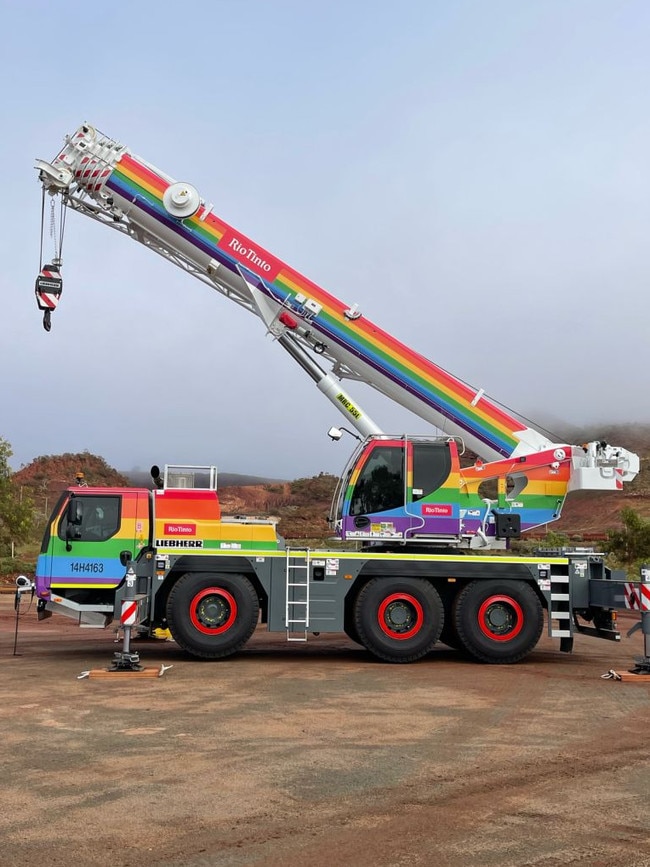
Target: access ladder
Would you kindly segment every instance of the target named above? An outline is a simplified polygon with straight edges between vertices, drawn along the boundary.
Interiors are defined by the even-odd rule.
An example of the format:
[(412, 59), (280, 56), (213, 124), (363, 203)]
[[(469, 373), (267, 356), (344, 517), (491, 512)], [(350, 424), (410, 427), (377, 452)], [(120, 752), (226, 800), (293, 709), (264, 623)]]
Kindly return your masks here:
[(307, 631), (309, 627), (310, 605), (310, 549), (296, 549), (286, 548), (286, 579), (285, 618), (287, 641), (307, 641)]

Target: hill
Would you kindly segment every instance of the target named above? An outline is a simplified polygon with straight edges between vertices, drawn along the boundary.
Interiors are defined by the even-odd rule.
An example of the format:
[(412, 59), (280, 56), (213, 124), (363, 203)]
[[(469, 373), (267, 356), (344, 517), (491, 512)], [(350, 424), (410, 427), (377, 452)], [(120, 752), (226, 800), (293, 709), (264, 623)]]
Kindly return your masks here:
[(83, 474), (84, 481), (90, 486), (129, 486), (129, 481), (127, 477), (108, 465), (104, 459), (87, 451), (80, 453), (66, 453), (59, 455), (50, 455), (40, 456), (13, 474), (13, 479), (16, 484), (28, 490), (37, 510), (46, 514), (63, 490), (76, 483), (78, 474)]
[[(79, 474), (83, 474), (83, 480), (90, 486), (111, 487), (152, 487), (151, 472), (136, 470), (121, 472), (108, 465), (104, 459), (87, 451), (79, 453), (40, 456), (13, 474), (13, 479), (16, 484), (27, 489), (38, 511), (45, 512), (63, 490), (75, 484)], [(256, 503), (265, 508), (274, 499), (264, 490), (269, 486), (287, 484), (282, 481), (265, 477), (230, 473), (221, 473), (218, 479), (220, 488), (233, 489), (233, 503), (240, 497), (245, 508)], [(237, 491), (248, 491), (238, 495)]]

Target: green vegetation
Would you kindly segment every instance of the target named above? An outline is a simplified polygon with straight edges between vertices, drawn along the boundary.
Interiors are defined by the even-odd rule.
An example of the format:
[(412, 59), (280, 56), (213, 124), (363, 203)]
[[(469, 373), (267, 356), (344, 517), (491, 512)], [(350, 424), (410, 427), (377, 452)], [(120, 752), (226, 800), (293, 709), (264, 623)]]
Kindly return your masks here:
[(289, 495), (286, 502), (282, 503), (277, 510), (280, 521), (277, 529), (289, 544), (305, 547), (313, 547), (334, 546), (333, 542), (330, 538), (331, 532), (327, 521), (337, 480), (335, 476), (322, 472), (311, 478), (300, 478), (290, 483)]
[(89, 486), (129, 486), (129, 481), (125, 476), (109, 466), (103, 458), (86, 451), (79, 453), (66, 453), (59, 455), (48, 455), (37, 457), (28, 465), (20, 469), (15, 475), (15, 479), (22, 485), (29, 487), (35, 493), (48, 491), (58, 492), (75, 483), (77, 475), (82, 473), (85, 481)]
[(617, 530), (610, 530), (608, 534), (608, 542), (607, 547), (610, 553), (617, 562), (628, 569), (634, 569), (637, 573), (642, 565), (650, 564), (650, 521), (643, 518), (631, 508), (626, 508), (621, 511), (622, 528)]
[(527, 539), (524, 535), (520, 540), (512, 541), (511, 552), (523, 556), (533, 556), (538, 549), (558, 549), (580, 543), (573, 541), (565, 534), (554, 531), (548, 531), (543, 539), (538, 538), (534, 539)]
[(129, 484), (127, 478), (109, 466), (104, 459), (88, 452), (43, 456), (38, 457), (27, 466), (14, 473), (9, 466), (12, 450), (8, 442), (0, 437), (0, 579), (11, 582), (18, 573), (33, 573), (45, 522), (63, 490), (76, 483), (78, 474), (83, 474), (85, 482), (90, 485), (105, 486), (125, 486)]
[(34, 510), (33, 503), (28, 493), (16, 482), (9, 464), (9, 460), (13, 453), (8, 442), (0, 437), (0, 556), (12, 556), (15, 551), (15, 545), (26, 542), (30, 537), (34, 523)]
[(290, 483), (292, 504), (300, 506), (307, 506), (317, 502), (327, 501), (328, 507), (331, 502), (337, 482), (337, 477), (326, 473), (320, 472), (318, 475), (310, 478), (300, 478)]

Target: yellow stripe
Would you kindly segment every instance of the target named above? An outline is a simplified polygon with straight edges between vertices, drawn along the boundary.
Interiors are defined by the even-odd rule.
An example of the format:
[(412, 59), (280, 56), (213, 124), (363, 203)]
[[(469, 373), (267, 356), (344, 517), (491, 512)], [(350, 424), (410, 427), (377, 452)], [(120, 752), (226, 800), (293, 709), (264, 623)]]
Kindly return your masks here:
[(293, 280), (289, 276), (286, 271), (282, 270), (277, 276), (276, 279), (289, 288), (293, 289), (294, 291), (303, 293), (309, 288), (306, 284), (304, 285)]
[(343, 552), (336, 554), (330, 551), (322, 552), (310, 550), (310, 559), (317, 557), (322, 557), (342, 559), (357, 559), (399, 561), (410, 560), (408, 561), (475, 563), (501, 563), (516, 564), (520, 563), (534, 565), (541, 563), (547, 564), (561, 564), (565, 565), (569, 563), (569, 559), (565, 557), (552, 557), (548, 558), (500, 556), (487, 557), (479, 555), (438, 555), (416, 554), (411, 555), (407, 558), (400, 554), (381, 553), (375, 554), (370, 554), (362, 552)]
[[(344, 559), (378, 561), (399, 561), (436, 562), (522, 564), (536, 565), (540, 563), (549, 564), (566, 565), (570, 562), (568, 557), (529, 557), (469, 555), (439, 555), (417, 554), (409, 555), (407, 559), (403, 554), (354, 552), (348, 551), (335, 552), (330, 550), (324, 551), (309, 549), (310, 561), (315, 558), (340, 560)], [(214, 556), (254, 558), (287, 558), (286, 550), (262, 550), (251, 552), (232, 550), (204, 550), (198, 549), (192, 552), (192, 556)], [(178, 553), (177, 549), (164, 549), (170, 554)], [(294, 552), (291, 557), (300, 557), (300, 552)]]
[(160, 201), (162, 200), (162, 192), (142, 175), (138, 173), (135, 169), (131, 169), (121, 162), (116, 167), (117, 171), (134, 183), (144, 189)]
[[(427, 359), (415, 352), (416, 360), (409, 357), (407, 347), (388, 334), (385, 340), (366, 331), (359, 331), (359, 338), (364, 340), (380, 354), (386, 355), (395, 363), (399, 364), (416, 377), (422, 379), (452, 402), (458, 403), (487, 425), (505, 437), (512, 439), (516, 431), (525, 429), (525, 425), (513, 430), (510, 425), (511, 420), (501, 421), (494, 414), (496, 407), (485, 409), (479, 404), (470, 407), (471, 395), (465, 392), (472, 392), (470, 388), (443, 369), (439, 368)], [(282, 270), (275, 279), (286, 287), (296, 292), (308, 294), (311, 290), (309, 282), (305, 281), (304, 285), (289, 277), (286, 271)], [(317, 300), (322, 304), (328, 314), (341, 324), (345, 325), (340, 313), (332, 305), (329, 300), (319, 295)], [(445, 375), (454, 381), (449, 386), (444, 383)], [(333, 302), (337, 300), (329, 296)], [(325, 292), (318, 287), (320, 292)]]

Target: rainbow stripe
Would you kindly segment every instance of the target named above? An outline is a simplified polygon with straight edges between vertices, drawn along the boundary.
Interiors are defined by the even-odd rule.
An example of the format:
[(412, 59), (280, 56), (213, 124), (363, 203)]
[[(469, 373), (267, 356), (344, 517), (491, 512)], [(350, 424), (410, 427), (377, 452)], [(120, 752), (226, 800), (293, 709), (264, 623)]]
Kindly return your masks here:
[[(115, 535), (100, 543), (96, 541), (75, 541), (71, 551), (67, 552), (65, 541), (59, 537), (58, 532), (63, 513), (63, 508), (52, 522), (48, 553), (39, 555), (35, 575), (38, 591), (57, 590), (73, 588), (113, 589), (123, 580), (125, 570), (120, 561), (120, 552), (127, 549), (135, 554), (148, 543), (149, 534), (148, 490), (143, 489), (103, 488), (85, 488), (88, 496), (115, 497), (120, 500), (120, 521), (119, 528)], [(74, 571), (74, 564), (83, 564), (83, 568)]]
[[(363, 317), (351, 321), (345, 317), (346, 305), (235, 230), (203, 207), (192, 217), (181, 221), (170, 217), (161, 200), (170, 182), (131, 154), (125, 153), (120, 158), (105, 186), (126, 200), (135, 203), (169, 233), (237, 274), (244, 268), (261, 291), (279, 304), (294, 303), (296, 294), (301, 293), (317, 302), (322, 309), (312, 321), (315, 328), (327, 343), (337, 345), (359, 359), (418, 400), (475, 437), (500, 455), (509, 456), (519, 443), (517, 432), (525, 430), (525, 425), (486, 399), (472, 407), (477, 392)], [(238, 254), (235, 239), (268, 265), (263, 269), (252, 259)]]

